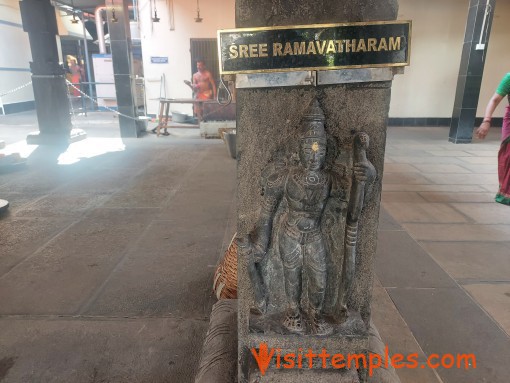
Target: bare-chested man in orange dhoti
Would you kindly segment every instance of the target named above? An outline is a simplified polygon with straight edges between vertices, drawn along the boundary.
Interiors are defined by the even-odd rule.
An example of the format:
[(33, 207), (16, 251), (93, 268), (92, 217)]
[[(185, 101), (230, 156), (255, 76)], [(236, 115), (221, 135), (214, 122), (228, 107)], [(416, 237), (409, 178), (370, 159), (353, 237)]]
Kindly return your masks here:
[[(193, 74), (193, 82), (185, 80), (185, 83), (192, 88), (194, 98), (198, 100), (204, 100), (215, 99), (217, 91), (215, 81), (210, 71), (206, 67), (204, 61), (198, 59), (197, 64), (197, 72)], [(203, 116), (203, 103), (198, 103), (194, 105), (194, 111), (197, 117), (201, 120)]]

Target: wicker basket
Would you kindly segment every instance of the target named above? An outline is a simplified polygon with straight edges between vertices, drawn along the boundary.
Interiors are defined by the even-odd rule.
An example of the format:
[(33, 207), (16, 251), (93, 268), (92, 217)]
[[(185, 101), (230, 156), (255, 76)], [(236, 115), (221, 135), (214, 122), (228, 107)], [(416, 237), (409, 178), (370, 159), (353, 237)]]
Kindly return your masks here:
[(219, 299), (237, 299), (237, 248), (236, 235), (235, 233), (228, 247), (222, 260), (216, 269), (213, 286), (213, 290), (218, 300)]

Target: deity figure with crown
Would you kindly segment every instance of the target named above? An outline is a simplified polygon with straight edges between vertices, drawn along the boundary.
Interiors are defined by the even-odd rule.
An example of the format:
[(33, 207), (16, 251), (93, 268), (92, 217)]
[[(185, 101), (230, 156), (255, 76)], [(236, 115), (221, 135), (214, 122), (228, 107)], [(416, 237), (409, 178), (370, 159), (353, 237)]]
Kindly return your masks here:
[[(315, 98), (301, 121), (299, 144), (299, 161), (292, 165), (284, 164), (275, 168), (264, 179), (262, 208), (256, 226), (245, 239), (240, 239), (239, 243), (242, 251), (249, 255), (248, 269), (254, 292), (255, 304), (252, 310), (263, 316), (266, 311), (269, 294), (261, 264), (267, 255), (270, 246), (276, 247), (282, 263), (285, 294), (287, 306), (279, 322), (288, 333), (298, 334), (329, 335), (334, 331), (334, 326), (325, 309), (326, 301), (330, 307), (338, 306), (347, 313), (347, 303), (354, 272), (358, 218), (363, 207), (363, 199), (375, 178), (375, 168), (366, 158), (365, 150), (368, 145), (368, 135), (359, 132), (354, 138), (351, 170), (342, 174), (329, 167), (325, 167), (328, 145), (324, 124), (324, 113)], [(343, 264), (340, 275), (332, 275), (337, 272), (328, 268), (328, 253), (331, 249), (324, 228), (324, 222), (331, 213), (330, 205), (334, 205), (336, 200), (337, 206), (345, 206), (338, 214), (345, 214), (345, 232), (340, 234), (342, 241)], [(276, 210), (280, 210), (277, 232), (274, 236)], [(302, 299), (304, 293), (306, 300)]]

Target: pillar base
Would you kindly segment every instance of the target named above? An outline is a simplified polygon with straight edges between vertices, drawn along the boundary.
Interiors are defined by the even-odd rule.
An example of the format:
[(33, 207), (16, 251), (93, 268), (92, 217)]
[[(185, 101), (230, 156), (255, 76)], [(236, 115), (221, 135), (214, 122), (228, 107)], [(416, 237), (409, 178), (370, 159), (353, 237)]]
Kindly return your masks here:
[(85, 131), (81, 129), (71, 129), (69, 136), (60, 134), (51, 134), (38, 132), (34, 132), (29, 134), (26, 139), (28, 145), (66, 145), (86, 139), (87, 136)]
[[(210, 323), (203, 349), (199, 369), (195, 379), (195, 383), (236, 383), (237, 365), (236, 361), (238, 340), (237, 321), (238, 302), (234, 299), (225, 299), (218, 302), (214, 305), (210, 318)], [(302, 382), (309, 383), (360, 383), (359, 374), (354, 370), (318, 370), (296, 369), (292, 370), (276, 369), (274, 362), (263, 377), (256, 371), (252, 372), (252, 378), (249, 382), (269, 383), (273, 382), (282, 383), (287, 382), (298, 383)], [(400, 383), (400, 379), (391, 365), (387, 368), (383, 367), (374, 369), (373, 376), (368, 377), (368, 383)], [(369, 331), (369, 341), (368, 352), (380, 355), (384, 360), (386, 349), (386, 345), (382, 340), (376, 327), (371, 321)]]

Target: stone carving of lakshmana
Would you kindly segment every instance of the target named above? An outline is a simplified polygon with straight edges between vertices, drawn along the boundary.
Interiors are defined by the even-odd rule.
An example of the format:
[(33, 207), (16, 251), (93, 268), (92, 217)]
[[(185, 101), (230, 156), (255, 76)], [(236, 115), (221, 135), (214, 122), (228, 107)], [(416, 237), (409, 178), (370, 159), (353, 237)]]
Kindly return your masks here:
[[(262, 314), (266, 312), (267, 294), (260, 264), (266, 255), (270, 245), (276, 211), (280, 203), (285, 200), (287, 207), (281, 218), (278, 233), (277, 244), (283, 267), (285, 292), (288, 306), (281, 323), (289, 333), (303, 334), (308, 332), (314, 335), (327, 335), (333, 333), (333, 327), (325, 318), (323, 309), (328, 280), (326, 240), (321, 231), (321, 221), (328, 199), (333, 198), (345, 199), (348, 193), (338, 185), (338, 177), (331, 171), (324, 169), (327, 141), (324, 126), (324, 115), (316, 98), (311, 104), (301, 123), (299, 165), (286, 168), (269, 176), (264, 190), (264, 200), (258, 222), (247, 238), (240, 240), (240, 248), (249, 249), (250, 258), (248, 269), (255, 296), (255, 310)], [(374, 182), (375, 170), (365, 156), (365, 161), (355, 162), (353, 166), (352, 186)], [(352, 273), (341, 277), (350, 284), (352, 280), (353, 268), (344, 266), (344, 272)], [(303, 286), (307, 287), (308, 307), (302, 307)], [(303, 314), (307, 317), (309, 326), (308, 331), (303, 320)], [(346, 302), (342, 302), (342, 307), (346, 310)], [(305, 277), (307, 284), (303, 283)]]

